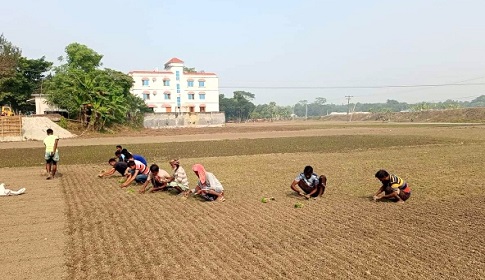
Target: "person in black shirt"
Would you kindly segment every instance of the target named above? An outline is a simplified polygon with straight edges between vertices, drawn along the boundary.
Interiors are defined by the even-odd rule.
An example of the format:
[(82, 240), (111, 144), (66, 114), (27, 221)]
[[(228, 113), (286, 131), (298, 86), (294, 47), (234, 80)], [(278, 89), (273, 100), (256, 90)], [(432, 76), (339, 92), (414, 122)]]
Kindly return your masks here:
[(98, 175), (98, 177), (102, 178), (103, 177), (108, 177), (112, 175), (117, 171), (122, 175), (120, 176), (125, 176), (126, 171), (128, 167), (126, 162), (119, 162), (117, 158), (111, 158), (108, 162), (112, 167), (111, 169), (105, 172), (103, 172)]

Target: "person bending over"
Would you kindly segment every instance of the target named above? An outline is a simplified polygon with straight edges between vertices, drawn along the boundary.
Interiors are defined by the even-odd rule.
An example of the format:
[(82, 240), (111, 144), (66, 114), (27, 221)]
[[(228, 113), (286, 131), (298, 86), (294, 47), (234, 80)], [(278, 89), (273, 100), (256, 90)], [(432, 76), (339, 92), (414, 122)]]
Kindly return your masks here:
[(129, 170), (129, 175), (127, 179), (120, 187), (124, 188), (128, 186), (134, 181), (138, 183), (145, 183), (147, 180), (150, 169), (144, 164), (143, 163), (136, 160), (132, 160), (127, 163)]
[(126, 162), (118, 161), (118, 159), (116, 158), (111, 158), (110, 160), (109, 158), (108, 164), (113, 167), (109, 170), (101, 173), (97, 176), (101, 178), (103, 177), (107, 177), (112, 176), (117, 170), (121, 176), (127, 176), (126, 171), (128, 168), (128, 166)]
[(387, 199), (394, 202), (403, 203), (409, 198), (411, 194), (411, 190), (406, 182), (401, 178), (393, 174), (388, 173), (386, 170), (380, 170), (374, 175), (380, 182), (381, 180), (382, 185), (376, 193), (373, 198), (374, 201), (378, 201), (383, 199)]
[(184, 168), (180, 165), (180, 161), (177, 159), (173, 159), (168, 163), (171, 165), (173, 173), (171, 180), (168, 184), (168, 186), (175, 188), (179, 193), (186, 197), (190, 194), (189, 183), (186, 172), (185, 172)]
[[(319, 176), (313, 172), (313, 168), (310, 166), (306, 166), (303, 171), (303, 173), (300, 173), (294, 180), (291, 185), (291, 189), (300, 195), (305, 197), (306, 199), (310, 199), (311, 197), (315, 198), (321, 197), (325, 191), (327, 180), (326, 176), (324, 175)], [(298, 190), (297, 185), (299, 188)]]
[(171, 180), (171, 177), (168, 172), (159, 168), (159, 166), (155, 164), (152, 164), (149, 169), (150, 169), (150, 173), (149, 174), (148, 179), (142, 186), (142, 187), (139, 192), (144, 194), (147, 189), (148, 184), (151, 183), (152, 187), (151, 192), (162, 191), (167, 189), (168, 187), (167, 183)]
[(207, 200), (212, 201), (214, 200), (222, 202), (225, 201), (224, 194), (224, 189), (222, 185), (218, 179), (211, 173), (206, 171), (204, 167), (200, 164), (195, 164), (192, 169), (198, 178), (197, 185), (195, 189), (195, 194), (200, 195)]

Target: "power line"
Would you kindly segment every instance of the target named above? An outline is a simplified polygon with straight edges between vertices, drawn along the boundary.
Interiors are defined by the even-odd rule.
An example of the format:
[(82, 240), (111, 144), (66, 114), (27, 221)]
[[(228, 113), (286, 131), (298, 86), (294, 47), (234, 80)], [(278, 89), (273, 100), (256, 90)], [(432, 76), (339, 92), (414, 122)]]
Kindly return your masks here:
[[(415, 89), (406, 90), (392, 93), (393, 96), (398, 95), (404, 94), (406, 93), (422, 91), (424, 89), (422, 88), (413, 88)], [(481, 76), (479, 77), (473, 78), (459, 81), (453, 82), (451, 83), (456, 84), (462, 84), (466, 82), (483, 79), (485, 78), (485, 76)], [(356, 96), (357, 98), (360, 97), (375, 96), (382, 95), (386, 95), (390, 93), (385, 92), (387, 93), (375, 93), (371, 94), (361, 95)]]
[(444, 84), (430, 84), (408, 85), (394, 85), (372, 86), (221, 86), (218, 88), (227, 89), (233, 89), (237, 88), (248, 89), (373, 89), (396, 88), (409, 88), (432, 87), (436, 87), (459, 86), (481, 86), (485, 85), (485, 83), (448, 83)]

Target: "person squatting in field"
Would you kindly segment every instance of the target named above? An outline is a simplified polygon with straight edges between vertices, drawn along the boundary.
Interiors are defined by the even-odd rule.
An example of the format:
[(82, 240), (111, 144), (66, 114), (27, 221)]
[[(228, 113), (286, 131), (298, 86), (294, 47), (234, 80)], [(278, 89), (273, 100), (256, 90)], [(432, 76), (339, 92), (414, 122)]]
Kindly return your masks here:
[(161, 191), (165, 190), (169, 187), (168, 184), (172, 178), (169, 174), (169, 173), (162, 169), (160, 169), (158, 165), (154, 164), (152, 164), (149, 169), (149, 173), (148, 178), (144, 183), (139, 191), (140, 193), (144, 193), (147, 189), (148, 184), (151, 183), (152, 187), (151, 192)]
[(127, 179), (120, 187), (126, 187), (130, 185), (134, 180), (138, 183), (144, 183), (147, 181), (148, 175), (150, 170), (149, 169), (146, 165), (141, 162), (137, 160), (131, 160), (127, 163), (129, 170), (129, 175)]
[(118, 161), (118, 159), (116, 158), (111, 158), (110, 160), (109, 158), (108, 164), (113, 167), (109, 170), (101, 173), (97, 176), (101, 178), (103, 177), (107, 177), (112, 176), (117, 170), (121, 176), (127, 176), (126, 171), (128, 168), (128, 166), (126, 162), (122, 161)]
[[(127, 161), (133, 160), (137, 160), (141, 162), (147, 166), (148, 166), (146, 159), (142, 156), (138, 154), (133, 154), (129, 152), (125, 149), (124, 148), (121, 152), (124, 158), (124, 161), (129, 162)], [(114, 153), (116, 154), (118, 151)]]
[(46, 179), (49, 180), (55, 176), (57, 169), (57, 165), (59, 161), (59, 152), (58, 147), (59, 137), (54, 135), (53, 134), (53, 130), (49, 128), (46, 132), (47, 132), (47, 136), (44, 140), (43, 142), (45, 146), (45, 155), (44, 157), (46, 162), (45, 169), (46, 167), (47, 177)]
[(121, 145), (117, 145), (116, 147), (115, 156), (119, 159), (117, 160), (121, 162), (123, 161), (124, 163), (125, 159), (124, 156), (121, 152), (123, 149)]
[[(300, 173), (294, 180), (291, 185), (291, 189), (300, 195), (306, 197), (304, 198), (309, 199), (312, 197), (315, 199), (323, 195), (325, 191), (327, 179), (325, 175), (318, 176), (317, 174), (313, 172), (313, 168), (310, 166), (306, 166), (303, 171), (303, 173)], [(301, 190), (296, 187), (298, 186)]]
[(401, 178), (393, 174), (389, 174), (386, 170), (379, 170), (374, 176), (381, 181), (382, 185), (374, 196), (372, 200), (377, 201), (383, 199), (387, 199), (396, 202), (403, 203), (409, 198), (411, 194), (411, 190), (407, 183)]
[(190, 194), (189, 183), (187, 175), (184, 169), (180, 164), (180, 161), (177, 159), (173, 159), (168, 163), (171, 165), (173, 174), (170, 179), (169, 185), (167, 186), (175, 188), (181, 195), (182, 193), (184, 197), (186, 197)]
[(224, 194), (224, 189), (222, 185), (218, 179), (211, 172), (207, 172), (204, 167), (200, 164), (195, 164), (192, 168), (195, 174), (198, 178), (197, 186), (194, 190), (194, 195), (200, 195), (204, 198), (209, 201), (214, 201), (214, 200), (222, 202), (225, 201)]

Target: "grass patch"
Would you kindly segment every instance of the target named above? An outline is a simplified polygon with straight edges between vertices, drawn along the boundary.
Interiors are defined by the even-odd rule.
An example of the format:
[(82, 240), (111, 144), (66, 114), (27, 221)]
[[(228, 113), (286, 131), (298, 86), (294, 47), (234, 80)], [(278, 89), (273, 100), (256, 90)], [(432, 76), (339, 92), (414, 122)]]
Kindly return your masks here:
[[(246, 155), (281, 153), (320, 152), (348, 152), (357, 150), (378, 149), (384, 149), (390, 147), (419, 146), (426, 145), (455, 143), (457, 140), (419, 136), (357, 135), (338, 136), (312, 137), (299, 137), (277, 138), (206, 141), (167, 143), (139, 144), (125, 145), (130, 151), (145, 156), (149, 162), (159, 162), (173, 157), (190, 158), (212, 157)], [(93, 146), (80, 146), (64, 147), (60, 146), (61, 164), (89, 164), (105, 162), (114, 155), (115, 147), (111, 145)], [(37, 148), (29, 149), (12, 149), (3, 151), (0, 168), (6, 167), (33, 166), (43, 164), (43, 149)]]

